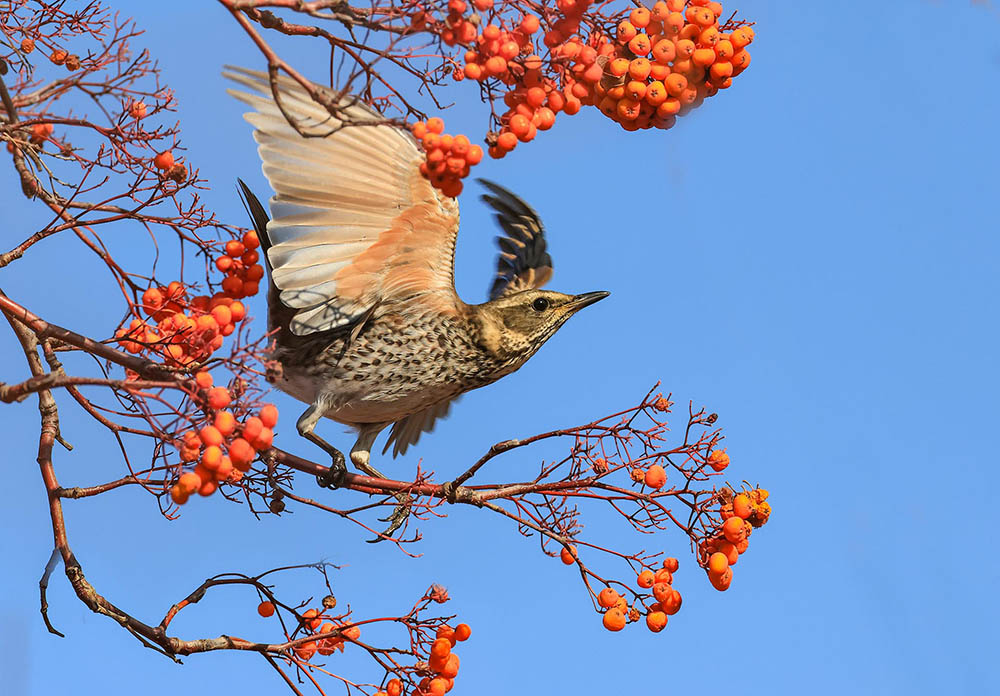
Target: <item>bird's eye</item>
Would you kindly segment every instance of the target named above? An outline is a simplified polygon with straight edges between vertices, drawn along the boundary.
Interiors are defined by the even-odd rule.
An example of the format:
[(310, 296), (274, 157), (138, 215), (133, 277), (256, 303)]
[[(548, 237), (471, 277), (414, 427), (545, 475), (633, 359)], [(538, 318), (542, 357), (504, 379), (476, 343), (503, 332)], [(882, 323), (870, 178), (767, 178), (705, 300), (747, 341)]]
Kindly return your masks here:
[(536, 311), (541, 312), (546, 310), (549, 308), (550, 304), (548, 299), (541, 297), (535, 299), (532, 303), (532, 308)]

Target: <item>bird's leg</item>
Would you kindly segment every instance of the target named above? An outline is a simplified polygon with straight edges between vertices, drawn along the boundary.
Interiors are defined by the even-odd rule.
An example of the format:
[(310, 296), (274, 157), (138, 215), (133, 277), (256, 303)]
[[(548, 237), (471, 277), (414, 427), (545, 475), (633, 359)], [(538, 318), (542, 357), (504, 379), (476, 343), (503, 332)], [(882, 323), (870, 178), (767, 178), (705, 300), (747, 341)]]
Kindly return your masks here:
[[(363, 427), (355, 444), (350, 453), (350, 457), (356, 468), (369, 476), (376, 478), (386, 478), (383, 474), (370, 464), (370, 449), (379, 432), (386, 426), (379, 424), (377, 426)], [(392, 535), (406, 520), (409, 514), (412, 500), (410, 496), (404, 492), (394, 494), (399, 503), (389, 517), (381, 520), (390, 523), (388, 528), (378, 537), (369, 541), (369, 543), (377, 543)]]
[(320, 486), (335, 488), (339, 486), (346, 471), (345, 457), (342, 452), (328, 443), (313, 431), (323, 414), (322, 401), (317, 399), (300, 417), (296, 423), (296, 427), (300, 435), (322, 448), (331, 458), (331, 463), (327, 472), (317, 476), (317, 482)]

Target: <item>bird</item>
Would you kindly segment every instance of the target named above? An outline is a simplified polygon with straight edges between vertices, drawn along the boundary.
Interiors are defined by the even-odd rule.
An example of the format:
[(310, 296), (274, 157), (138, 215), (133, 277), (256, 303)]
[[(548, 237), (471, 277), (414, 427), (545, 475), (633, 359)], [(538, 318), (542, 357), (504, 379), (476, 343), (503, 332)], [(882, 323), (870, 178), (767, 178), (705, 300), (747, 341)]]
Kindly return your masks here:
[[(323, 417), (354, 428), (358, 434), (349, 456), (356, 469), (372, 477), (385, 478), (371, 463), (371, 448), (381, 431), (391, 428), (382, 454), (402, 455), (448, 413), (453, 402), (465, 392), (488, 385), (520, 368), (574, 313), (610, 295), (605, 291), (568, 294), (542, 289), (553, 273), (540, 216), (519, 197), (494, 182), (479, 180), (488, 192), (480, 198), (491, 207), (504, 234), (497, 237), (500, 253), (486, 303), (468, 305), (459, 298), (454, 285), (454, 254), (459, 225), (458, 201), (438, 191), (418, 170), (426, 157), (409, 131), (391, 123), (355, 97), (341, 95), (335, 118), (293, 79), (227, 65), (223, 75), (238, 86), (226, 91), (253, 109), (243, 116), (253, 127), (264, 176), (276, 194), (269, 200), (270, 216), (242, 179), (237, 183), (258, 237), (268, 273), (267, 304), (274, 386), (308, 405), (295, 425), (299, 434), (322, 448), (331, 458), (330, 475), (320, 482), (334, 486), (347, 470), (344, 455), (314, 431)], [(394, 533), (408, 515), (410, 498), (401, 493), (387, 529), (375, 542)], [(334, 91), (313, 83), (313, 91), (338, 97)]]

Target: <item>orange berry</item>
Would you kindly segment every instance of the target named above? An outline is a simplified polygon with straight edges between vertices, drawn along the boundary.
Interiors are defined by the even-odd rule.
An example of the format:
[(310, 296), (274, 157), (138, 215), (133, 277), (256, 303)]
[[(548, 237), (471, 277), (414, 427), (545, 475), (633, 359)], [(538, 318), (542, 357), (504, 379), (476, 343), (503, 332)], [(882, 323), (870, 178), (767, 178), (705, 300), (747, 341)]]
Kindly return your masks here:
[(440, 670), (440, 676), (447, 678), (453, 678), (457, 676), (460, 666), (460, 662), (459, 658), (455, 653), (451, 653), (448, 657), (444, 669)]
[(700, 46), (714, 48), (720, 40), (722, 35), (715, 26), (710, 26), (701, 31), (696, 41)]
[(226, 408), (231, 402), (231, 398), (228, 390), (224, 387), (214, 387), (207, 392), (207, 400), (210, 408), (217, 410)]
[(709, 572), (716, 575), (723, 575), (729, 567), (728, 559), (724, 553), (716, 552), (709, 557), (708, 568)]
[(694, 42), (688, 39), (681, 39), (675, 42), (675, 54), (677, 60), (683, 60), (690, 59), (693, 55), (696, 49), (696, 46)]
[(172, 152), (168, 150), (159, 154), (154, 157), (153, 162), (155, 167), (162, 170), (170, 169), (174, 165), (175, 161)]
[(653, 59), (660, 64), (665, 65), (673, 61), (676, 56), (676, 47), (673, 41), (666, 39), (660, 39), (652, 48)]
[(612, 588), (606, 587), (599, 592), (597, 599), (599, 606), (606, 608), (614, 607), (618, 603), (620, 596), (618, 592)]
[(611, 75), (618, 77), (628, 74), (630, 61), (625, 58), (617, 58), (607, 63), (607, 68)]
[(749, 66), (751, 58), (749, 52), (745, 50), (741, 50), (734, 55), (731, 61), (734, 68), (734, 75), (737, 71), (742, 72), (745, 68)]
[(209, 425), (200, 429), (198, 433), (200, 441), (206, 446), (220, 446), (223, 441), (223, 436), (215, 426)]
[(646, 102), (652, 106), (657, 107), (661, 104), (669, 97), (665, 86), (662, 81), (656, 80), (648, 85), (645, 96)]
[(471, 145), (467, 154), (466, 155), (466, 162), (471, 166), (479, 163), (483, 157), (483, 151), (481, 146), (477, 145)]
[(217, 489), (217, 483), (213, 480), (203, 482), (201, 486), (198, 490), (198, 494), (204, 497), (207, 497), (213, 494)]
[(618, 24), (617, 29), (617, 38), (619, 43), (624, 44), (628, 43), (633, 38), (637, 35), (638, 32), (635, 26), (630, 22), (626, 20)]
[(251, 463), (256, 456), (256, 452), (252, 446), (243, 438), (236, 438), (229, 444), (229, 454), (235, 468), (241, 471), (247, 471)]
[(628, 72), (631, 77), (636, 80), (645, 80), (648, 76), (650, 72), (650, 62), (646, 58), (638, 57), (630, 61)]
[(263, 601), (258, 605), (257, 610), (259, 615), (266, 618), (272, 616), (275, 612), (275, 607), (273, 603), (269, 601)]
[(642, 571), (637, 578), (637, 585), (641, 588), (645, 588), (647, 589), (653, 586), (654, 582), (654, 573), (650, 570), (647, 569)]
[(654, 464), (646, 470), (644, 480), (646, 485), (654, 489), (658, 489), (665, 485), (667, 478), (666, 470), (660, 464)]
[(242, 435), (247, 441), (251, 441), (257, 438), (263, 429), (263, 424), (260, 418), (254, 416), (247, 419), (243, 426)]
[(709, 580), (714, 588), (720, 591), (724, 591), (728, 589), (731, 583), (733, 573), (731, 569), (727, 569), (722, 575), (709, 574)]
[(478, 80), (482, 79), (484, 73), (483, 66), (478, 63), (473, 62), (466, 65), (463, 71), (466, 78), (473, 80)]
[(245, 318), (246, 314), (245, 305), (241, 302), (235, 301), (228, 305), (232, 318), (232, 322), (240, 322)]
[(661, 568), (657, 570), (654, 576), (654, 583), (660, 583), (671, 584), (673, 580), (673, 576), (672, 572), (665, 568)]
[(266, 404), (260, 409), (259, 416), (263, 425), (268, 428), (274, 428), (278, 420), (278, 409), (272, 404)]
[(217, 470), (222, 460), (222, 451), (218, 445), (208, 445), (205, 449), (201, 457), (201, 465), (213, 472)]
[(217, 481), (225, 481), (229, 480), (233, 473), (234, 469), (231, 458), (227, 456), (223, 456), (220, 463), (215, 472)]
[(734, 72), (734, 65), (730, 62), (721, 60), (712, 64), (710, 68), (710, 75), (713, 80), (720, 81), (732, 76)]
[(678, 612), (682, 605), (682, 596), (675, 588), (670, 594), (665, 601), (661, 602), (661, 606), (664, 612), (669, 615), (673, 615)]
[(393, 678), (386, 685), (386, 696), (401, 696), (402, 692), (402, 685), (399, 679)]
[(416, 121), (410, 128), (411, 132), (417, 140), (422, 140), (428, 132), (426, 123), (423, 121)]
[(525, 14), (519, 26), (520, 31), (527, 35), (530, 35), (536, 32), (540, 26), (539, 18), (533, 15)]
[(450, 641), (446, 638), (438, 638), (433, 642), (430, 653), (431, 657), (436, 657), (440, 659), (444, 659), (450, 654), (452, 645)]
[(603, 625), (607, 630), (615, 632), (622, 630), (626, 624), (626, 617), (624, 612), (617, 608), (612, 608), (605, 613), (602, 620)]
[(638, 118), (640, 109), (639, 103), (635, 100), (624, 98), (618, 101), (616, 112), (619, 118), (626, 121), (632, 121)]
[(314, 630), (322, 624), (322, 620), (320, 613), (317, 609), (309, 609), (302, 613), (303, 621), (303, 625), (304, 625)]
[(715, 50), (717, 57), (721, 60), (730, 61), (735, 54), (735, 49), (731, 41), (727, 39), (721, 39), (715, 46)]
[(20, 48), (23, 53), (28, 54), (34, 50), (35, 46), (35, 42), (30, 38), (25, 37), (27, 38), (23, 38), (20, 44)]
[(427, 120), (426, 125), (428, 132), (435, 134), (440, 134), (444, 132), (444, 120), (438, 117), (433, 117)]
[(677, 73), (673, 73), (668, 76), (664, 83), (668, 92), (674, 97), (678, 97), (687, 87), (687, 78), (683, 75)]
[(733, 500), (733, 511), (734, 515), (744, 520), (750, 517), (753, 511), (752, 505), (749, 497), (745, 493), (740, 493), (735, 496)]
[(568, 547), (563, 547), (560, 553), (560, 557), (563, 563), (567, 565), (573, 565), (576, 561), (574, 557), (576, 550), (572, 545)]
[(213, 423), (217, 430), (225, 437), (229, 436), (235, 431), (236, 423), (235, 416), (229, 411), (219, 411), (216, 415)]
[(273, 441), (273, 431), (269, 428), (263, 427), (255, 438), (251, 439), (250, 443), (256, 450), (261, 451), (269, 449)]
[(674, 97), (669, 97), (657, 107), (657, 116), (661, 118), (671, 117), (679, 113), (681, 106), (680, 101)]
[(743, 519), (737, 516), (733, 516), (725, 521), (722, 526), (723, 535), (729, 543), (737, 544), (746, 537), (745, 528)]
[(735, 50), (739, 51), (747, 46), (751, 41), (750, 35), (748, 33), (745, 28), (738, 28), (731, 33), (730, 40)]
[(652, 587), (652, 594), (657, 601), (662, 603), (668, 599), (673, 589), (669, 584), (657, 582)]
[(517, 144), (517, 136), (508, 131), (500, 134), (497, 140), (497, 146), (504, 151), (510, 151), (514, 149)]
[(628, 42), (629, 51), (630, 50), (638, 56), (644, 56), (648, 54), (651, 48), (650, 39), (645, 33), (639, 33)]
[(424, 693), (428, 696), (444, 696), (447, 689), (447, 680), (441, 677), (436, 677), (431, 679)]
[(677, 558), (669, 557), (663, 560), (663, 568), (667, 569), (672, 573), (677, 572), (679, 566), (679, 562)]
[(652, 19), (662, 22), (666, 20), (671, 10), (666, 2), (660, 0), (655, 3), (651, 9), (651, 15)]
[(718, 545), (719, 552), (725, 554), (728, 562), (730, 566), (735, 565), (737, 562), (739, 557), (739, 553), (735, 545), (728, 541), (721, 541)]
[(58, 65), (62, 65), (66, 60), (68, 56), (68, 52), (61, 49), (57, 49), (52, 52), (50, 56), (50, 60), (53, 64)]
[(244, 234), (243, 239), (244, 247), (248, 250), (254, 250), (260, 246), (259, 239), (256, 230), (249, 230)]
[(516, 114), (510, 118), (509, 125), (508, 123), (511, 132), (520, 139), (527, 133), (531, 123), (526, 117), (520, 114)]
[(644, 28), (651, 22), (651, 13), (646, 7), (639, 7), (632, 10), (629, 17), (629, 22), (637, 28)]
[(634, 80), (632, 80), (625, 85), (625, 96), (634, 101), (641, 101), (644, 97), (647, 90), (647, 86), (645, 82)]
[(318, 647), (315, 641), (309, 641), (294, 648), (294, 652), (298, 658), (304, 661), (310, 660), (315, 654)]
[(471, 629), (468, 624), (462, 623), (455, 627), (454, 636), (457, 641), (464, 641), (468, 639), (471, 635)]
[(659, 611), (654, 611), (647, 614), (646, 619), (646, 624), (650, 631), (657, 633), (661, 631), (666, 626), (668, 619), (666, 613)]
[(725, 450), (715, 450), (708, 458), (708, 465), (716, 471), (721, 471), (729, 465), (729, 456)]
[(715, 51), (711, 48), (697, 48), (692, 55), (692, 60), (695, 64), (703, 67), (707, 67), (713, 64), (716, 59)]
[(201, 486), (202, 482), (199, 476), (193, 472), (186, 472), (180, 476), (177, 483), (177, 487), (187, 495), (193, 494)]

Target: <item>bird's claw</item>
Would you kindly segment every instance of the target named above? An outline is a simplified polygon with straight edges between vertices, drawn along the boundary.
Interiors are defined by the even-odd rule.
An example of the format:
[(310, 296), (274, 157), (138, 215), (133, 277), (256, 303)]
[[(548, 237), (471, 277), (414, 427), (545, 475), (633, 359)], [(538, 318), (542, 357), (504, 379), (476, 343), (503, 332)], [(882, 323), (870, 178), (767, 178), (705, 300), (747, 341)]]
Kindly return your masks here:
[(338, 450), (334, 450), (328, 470), (316, 476), (317, 484), (322, 487), (334, 489), (339, 488), (342, 483), (347, 470), (345, 459), (343, 454)]
[(368, 540), (368, 543), (377, 543), (391, 537), (392, 534), (402, 526), (409, 516), (411, 507), (412, 500), (410, 496), (404, 493), (396, 497), (400, 502), (395, 508), (392, 514), (386, 518), (380, 518), (381, 521), (390, 523), (387, 529), (374, 539)]

